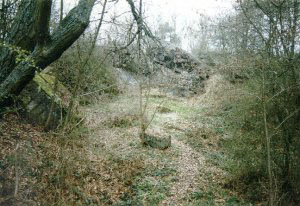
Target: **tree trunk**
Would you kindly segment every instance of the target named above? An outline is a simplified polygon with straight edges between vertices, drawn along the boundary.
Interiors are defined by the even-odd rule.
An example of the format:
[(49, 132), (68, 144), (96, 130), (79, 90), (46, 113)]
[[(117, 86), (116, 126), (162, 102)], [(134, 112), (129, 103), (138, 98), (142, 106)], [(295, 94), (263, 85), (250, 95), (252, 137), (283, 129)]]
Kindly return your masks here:
[[(58, 27), (50, 36), (49, 29), (49, 25), (52, 0), (22, 0), (15, 18), (13, 25), (5, 43), (9, 46), (0, 47), (0, 107), (8, 103), (11, 98), (19, 93), (34, 76), (36, 69), (43, 69), (51, 63), (59, 58), (67, 48), (69, 48), (80, 36), (84, 31), (88, 25), (91, 12), (94, 4), (96, 0), (80, 0), (77, 6), (71, 10), (67, 16), (63, 19), (60, 27)], [(14, 46), (19, 48), (16, 50), (26, 50), (30, 52), (29, 57), (31, 61), (16, 62), (17, 52), (11, 48)]]

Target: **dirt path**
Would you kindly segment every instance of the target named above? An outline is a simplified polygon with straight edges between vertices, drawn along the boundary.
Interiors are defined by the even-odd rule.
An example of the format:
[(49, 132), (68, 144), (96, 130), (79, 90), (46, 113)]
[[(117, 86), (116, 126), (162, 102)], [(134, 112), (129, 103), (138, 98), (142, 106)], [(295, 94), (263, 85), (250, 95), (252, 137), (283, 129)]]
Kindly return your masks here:
[[(138, 159), (142, 159), (145, 164), (146, 175), (141, 178), (135, 187), (142, 189), (136, 193), (141, 194), (131, 198), (136, 199), (140, 198), (140, 203), (129, 203), (133, 205), (156, 205), (169, 206), (200, 205), (203, 203), (198, 199), (194, 200), (190, 195), (201, 193), (201, 198), (205, 199), (204, 204), (211, 204), (205, 200), (212, 197), (210, 194), (206, 197), (206, 189), (211, 188), (213, 176), (220, 174), (219, 169), (213, 165), (208, 163), (207, 158), (203, 152), (194, 149), (192, 145), (188, 143), (187, 131), (194, 127), (194, 123), (192, 119), (193, 115), (198, 112), (199, 108), (196, 101), (191, 104), (190, 100), (172, 98), (164, 96), (164, 106), (170, 109), (172, 112), (161, 113), (157, 113), (152, 123), (153, 126), (161, 129), (163, 133), (172, 136), (172, 147), (164, 151), (141, 147), (137, 136), (138, 124), (130, 122), (136, 120), (135, 116), (138, 103), (133, 101), (133, 97), (120, 97), (112, 102), (107, 102), (94, 108), (88, 110), (91, 114), (89, 121), (89, 125), (93, 128), (93, 133), (91, 141), (100, 143), (104, 150), (107, 150), (112, 155), (120, 159), (134, 156)], [(150, 99), (152, 106), (148, 108), (153, 112), (163, 97), (158, 97), (161, 99)], [(163, 176), (159, 176), (160, 173), (166, 173), (163, 168), (173, 168), (176, 172), (168, 174)], [(213, 197), (219, 205), (223, 205), (221, 198), (214, 195)], [(165, 185), (167, 189), (160, 189), (158, 185)], [(205, 191), (202, 195), (203, 191), (198, 190), (202, 187)], [(192, 107), (197, 104), (197, 108)], [(168, 181), (172, 179), (175, 181)], [(129, 178), (135, 178), (134, 176)]]
[[(188, 200), (190, 195), (194, 193), (202, 186), (206, 187), (209, 182), (206, 178), (207, 174), (212, 172), (215, 168), (211, 165), (206, 163), (206, 158), (203, 153), (197, 151), (184, 141), (185, 137), (185, 131), (192, 127), (193, 123), (191, 119), (184, 117), (176, 111), (168, 114), (158, 114), (158, 118), (160, 119), (160, 127), (167, 124), (172, 127), (164, 127), (165, 132), (172, 135), (172, 147), (179, 151), (180, 155), (172, 160), (177, 167), (177, 171), (176, 176), (177, 181), (171, 185), (170, 194), (166, 199), (162, 201), (160, 205), (167, 206), (176, 206), (187, 205)], [(184, 106), (190, 108), (193, 112), (193, 105), (197, 105), (197, 102), (193, 102), (188, 100), (182, 99), (174, 100), (173, 98), (173, 103), (183, 104)], [(176, 130), (172, 129), (169, 128), (176, 128)], [(198, 178), (203, 177), (200, 179)]]
[(194, 151), (187, 145), (182, 142), (175, 139), (173, 139), (172, 143), (174, 147), (177, 147), (181, 152), (181, 154), (177, 160), (178, 170), (178, 174), (177, 178), (178, 180), (172, 187), (170, 191), (171, 194), (172, 195), (162, 202), (162, 205), (166, 205), (170, 206), (174, 205), (183, 205), (183, 199), (187, 194), (188, 193), (194, 192), (198, 185), (197, 182), (198, 172), (198, 168), (200, 167), (202, 160), (203, 162), (203, 157), (200, 156), (200, 154)]

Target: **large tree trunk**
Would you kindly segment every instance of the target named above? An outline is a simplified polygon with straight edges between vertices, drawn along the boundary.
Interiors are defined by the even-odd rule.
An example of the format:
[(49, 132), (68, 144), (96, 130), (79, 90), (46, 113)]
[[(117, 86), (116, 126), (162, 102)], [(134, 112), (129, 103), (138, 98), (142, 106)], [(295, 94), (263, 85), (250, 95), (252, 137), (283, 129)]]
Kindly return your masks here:
[[(63, 20), (60, 26), (50, 35), (49, 30), (49, 25), (52, 0), (22, 0), (10, 32), (5, 42), (7, 46), (3, 47), (0, 46), (0, 107), (8, 103), (11, 98), (19, 93), (33, 77), (37, 68), (43, 69), (51, 63), (59, 58), (65, 50), (71, 46), (79, 37), (84, 31), (88, 25), (91, 12), (94, 4), (96, 0), (80, 0), (77, 6), (69, 12), (69, 13)], [(16, 58), (17, 52), (12, 50), (12, 46), (16, 46), (20, 49), (26, 50), (30, 52), (30, 61), (26, 61), (16, 62)]]

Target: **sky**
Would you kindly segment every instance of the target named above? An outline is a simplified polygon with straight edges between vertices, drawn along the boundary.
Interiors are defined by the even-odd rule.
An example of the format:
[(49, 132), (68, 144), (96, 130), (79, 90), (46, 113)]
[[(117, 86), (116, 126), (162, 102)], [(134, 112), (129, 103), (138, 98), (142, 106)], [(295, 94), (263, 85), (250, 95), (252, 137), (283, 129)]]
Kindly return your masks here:
[(148, 4), (151, 11), (155, 11), (156, 9), (156, 12), (161, 14), (163, 18), (167, 18), (171, 16), (176, 15), (180, 18), (190, 18), (194, 15), (198, 13), (206, 14), (212, 16), (213, 16), (232, 8), (232, 0), (146, 0), (147, 4)]
[[(232, 9), (232, 4), (235, 0), (144, 0), (145, 11), (145, 15), (152, 21), (157, 21), (158, 19), (161, 21), (172, 21), (173, 16), (176, 16), (176, 21), (181, 24), (188, 22), (196, 18), (201, 14), (205, 14), (214, 17), (223, 14)], [(113, 8), (109, 8), (110, 12), (117, 12), (119, 9), (119, 13), (130, 9), (129, 8), (126, 0), (120, 0)], [(74, 6), (78, 0), (64, 0), (65, 6), (68, 10)], [(101, 7), (97, 6), (95, 9), (94, 16), (101, 11)]]
[[(144, 7), (146, 19), (146, 22), (153, 28), (158, 25), (158, 22), (162, 23), (169, 22), (172, 26), (175, 19), (176, 21), (177, 32), (183, 37), (183, 29), (185, 27), (188, 25), (193, 26), (201, 14), (209, 16), (213, 18), (225, 14), (233, 9), (233, 4), (234, 0), (144, 0)], [(110, 5), (108, 11), (108, 16), (112, 16), (114, 14), (120, 14), (130, 10), (126, 0), (120, 0), (116, 5)], [(76, 4), (77, 0), (65, 0), (65, 7), (67, 11)], [(101, 6), (97, 5), (94, 10), (92, 18), (97, 18), (101, 10)], [(187, 45), (183, 38), (183, 47), (186, 47)]]
[(157, 21), (173, 23), (174, 19), (176, 19), (176, 29), (179, 34), (182, 38), (182, 43), (183, 49), (188, 50), (188, 39), (183, 37), (185, 36), (184, 30), (186, 26), (191, 26), (195, 25), (198, 20), (200, 15), (205, 15), (214, 18), (229, 12), (233, 10), (233, 0), (147, 0), (146, 7), (150, 9), (146, 10), (146, 15), (151, 15), (152, 17), (150, 19), (154, 18), (154, 22), (159, 22)]

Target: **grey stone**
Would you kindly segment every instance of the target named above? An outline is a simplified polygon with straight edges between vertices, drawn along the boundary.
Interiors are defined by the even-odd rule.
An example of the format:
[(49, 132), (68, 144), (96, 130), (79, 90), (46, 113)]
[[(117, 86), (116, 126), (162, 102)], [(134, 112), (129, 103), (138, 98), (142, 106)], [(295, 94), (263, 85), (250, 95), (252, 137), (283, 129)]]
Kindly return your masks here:
[(147, 134), (145, 134), (144, 143), (146, 145), (150, 146), (150, 147), (163, 150), (169, 148), (171, 145), (171, 136), (164, 137), (151, 135)]

